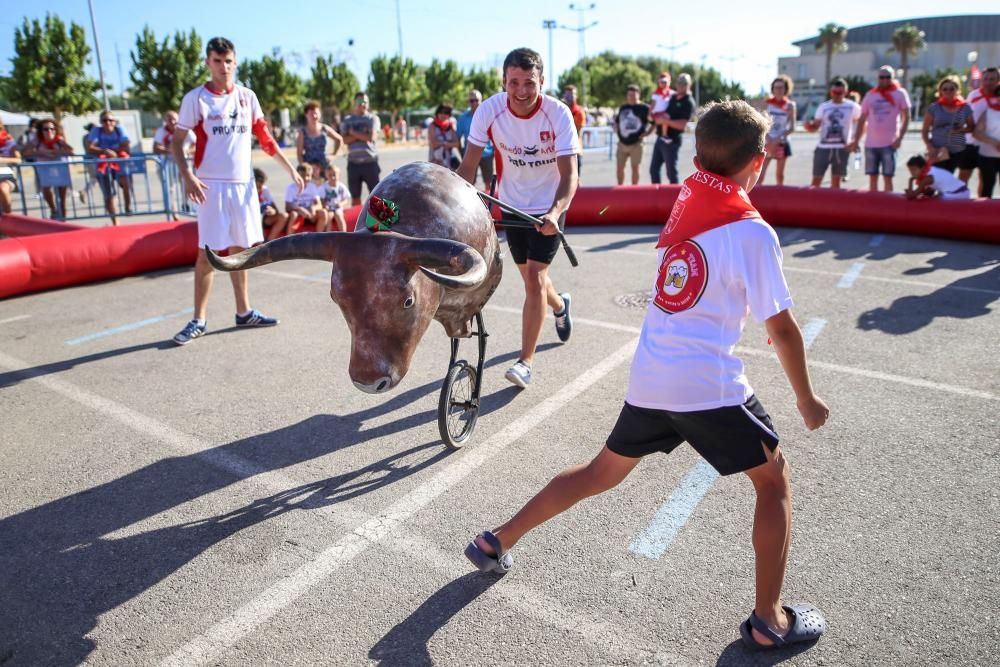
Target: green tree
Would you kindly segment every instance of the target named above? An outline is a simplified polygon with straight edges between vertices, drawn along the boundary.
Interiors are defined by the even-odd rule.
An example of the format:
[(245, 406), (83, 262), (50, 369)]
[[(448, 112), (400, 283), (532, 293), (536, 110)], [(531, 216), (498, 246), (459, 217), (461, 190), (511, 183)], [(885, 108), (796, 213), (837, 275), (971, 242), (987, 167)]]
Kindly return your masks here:
[(466, 74), (465, 81), (466, 93), (470, 90), (475, 89), (480, 91), (483, 95), (486, 98), (502, 90), (502, 79), (496, 68), (487, 68), (480, 70), (474, 67)]
[(908, 89), (909, 65), (909, 58), (916, 55), (921, 51), (927, 48), (924, 31), (910, 24), (895, 29), (891, 37), (892, 45), (888, 51), (898, 53), (900, 57), (900, 66), (903, 71), (902, 80), (904, 89)]
[(648, 97), (654, 89), (654, 79), (648, 72), (633, 61), (620, 61), (621, 62), (595, 64), (590, 70), (591, 80), (590, 93), (594, 104), (606, 107), (617, 107), (625, 102), (627, 85), (635, 84), (641, 88), (643, 98)]
[(845, 79), (848, 85), (848, 90), (858, 92), (862, 97), (874, 86), (861, 75), (845, 75), (843, 78)]
[(147, 24), (137, 37), (135, 50), (130, 53), (133, 65), (130, 77), (133, 85), (131, 95), (143, 109), (162, 113), (178, 109), (185, 93), (206, 81), (207, 75), (202, 39), (194, 29), (186, 34), (180, 31), (175, 32), (171, 41), (169, 36), (158, 42), (154, 33)]
[(425, 101), (430, 106), (435, 106), (441, 103), (448, 103), (454, 105), (465, 99), (466, 92), (465, 87), (465, 77), (455, 61), (450, 59), (442, 62), (434, 58), (424, 72), (424, 84), (426, 91)]
[(821, 51), (825, 52), (825, 75), (824, 84), (828, 84), (832, 77), (832, 60), (834, 53), (846, 51), (848, 47), (847, 43), (848, 29), (844, 26), (836, 24), (831, 22), (821, 27), (815, 44), (815, 48), (817, 52)]
[(937, 98), (937, 88), (938, 82), (946, 76), (953, 75), (958, 76), (960, 80), (964, 77), (956, 70), (949, 68), (937, 69), (933, 74), (925, 72), (914, 76), (912, 80), (913, 90), (913, 98), (918, 104), (918, 108), (923, 111)]
[(13, 67), (6, 90), (10, 101), (23, 110), (50, 110), (58, 122), (65, 113), (78, 114), (99, 109), (100, 104), (93, 94), (101, 87), (99, 83), (85, 74), (84, 68), (90, 61), (90, 50), (87, 46), (83, 27), (71, 22), (68, 32), (64, 22), (57, 16), (47, 14), (43, 25), (37, 18), (30, 22), (25, 16), (22, 26), (15, 29)]
[(237, 78), (256, 93), (266, 118), (270, 119), (275, 111), (285, 108), (294, 109), (302, 105), (305, 85), (299, 76), (287, 70), (283, 59), (264, 55), (260, 61), (246, 60), (238, 63)]
[(318, 56), (312, 70), (312, 78), (307, 82), (306, 91), (307, 96), (320, 102), (324, 109), (344, 111), (351, 107), (354, 95), (360, 90), (360, 85), (356, 77), (344, 62), (335, 63), (333, 55)]
[(373, 107), (391, 113), (391, 124), (395, 124), (396, 115), (402, 110), (413, 106), (421, 100), (423, 93), (418, 66), (411, 59), (398, 56), (387, 57), (379, 55), (371, 61), (367, 92)]

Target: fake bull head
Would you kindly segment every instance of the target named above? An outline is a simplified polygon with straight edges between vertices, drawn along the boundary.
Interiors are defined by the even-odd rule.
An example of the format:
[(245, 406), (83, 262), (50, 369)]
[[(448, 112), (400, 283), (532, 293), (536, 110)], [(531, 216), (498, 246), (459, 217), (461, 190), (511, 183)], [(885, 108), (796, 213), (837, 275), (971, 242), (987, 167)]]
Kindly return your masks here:
[[(358, 231), (303, 234), (273, 240), (228, 257), (219, 257), (208, 251), (209, 261), (217, 268), (228, 271), (242, 270), (288, 259), (317, 259), (332, 262), (331, 299), (339, 305), (353, 337), (349, 373), (356, 387), (368, 393), (380, 393), (395, 387), (407, 373), (414, 351), (432, 319), (439, 320), (450, 337), (471, 336), (470, 320), (489, 300), (501, 279), (502, 261), (492, 220), (472, 186), (448, 170), (428, 163), (412, 163), (395, 171), (377, 186), (371, 197), (393, 202), (399, 213), (390, 230), (371, 233), (360, 222)], [(366, 220), (372, 200), (362, 209), (359, 221)]]

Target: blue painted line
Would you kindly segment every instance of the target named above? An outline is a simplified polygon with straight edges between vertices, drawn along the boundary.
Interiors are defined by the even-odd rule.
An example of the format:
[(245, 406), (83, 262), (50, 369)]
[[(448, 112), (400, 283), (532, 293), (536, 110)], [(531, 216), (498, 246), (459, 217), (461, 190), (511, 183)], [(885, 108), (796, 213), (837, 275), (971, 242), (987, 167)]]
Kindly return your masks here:
[(188, 308), (178, 312), (150, 318), (108, 329), (95, 333), (64, 341), (68, 345), (76, 345), (86, 342), (124, 332), (133, 330), (170, 319), (186, 315), (193, 314), (193, 308)]
[(804, 344), (807, 349), (810, 348), (817, 337), (827, 323), (825, 319), (814, 318), (807, 322), (802, 328), (802, 333)]
[(707, 462), (701, 460), (694, 465), (669, 498), (659, 509), (647, 527), (637, 535), (629, 547), (632, 552), (654, 560), (661, 558), (664, 553), (688, 520), (696, 507), (719, 475)]
[(864, 262), (856, 262), (851, 267), (842, 277), (837, 286), (839, 288), (845, 289), (851, 287), (857, 279), (864, 268), (865, 264)]
[(877, 234), (872, 237), (869, 243), (869, 247), (879, 247), (885, 239), (885, 234)]

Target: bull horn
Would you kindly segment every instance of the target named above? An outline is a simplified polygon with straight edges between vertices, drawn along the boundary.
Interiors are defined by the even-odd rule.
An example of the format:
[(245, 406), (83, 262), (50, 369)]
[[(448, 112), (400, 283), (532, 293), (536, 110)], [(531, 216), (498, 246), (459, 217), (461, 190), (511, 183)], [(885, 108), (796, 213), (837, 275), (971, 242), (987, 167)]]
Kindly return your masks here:
[[(445, 239), (420, 239), (414, 241), (406, 252), (405, 260), (412, 265), (416, 265), (423, 274), (446, 288), (455, 289), (469, 289), (479, 286), (487, 277), (487, 265), (480, 253), (470, 246), (461, 242)], [(441, 273), (432, 269), (452, 269), (456, 273)]]
[(279, 238), (250, 248), (233, 255), (222, 257), (216, 254), (206, 246), (205, 250), (208, 261), (214, 268), (225, 271), (235, 271), (248, 269), (275, 262), (294, 259), (309, 259), (333, 261), (340, 249), (355, 234), (344, 232), (324, 232), (322, 233), (300, 234)]

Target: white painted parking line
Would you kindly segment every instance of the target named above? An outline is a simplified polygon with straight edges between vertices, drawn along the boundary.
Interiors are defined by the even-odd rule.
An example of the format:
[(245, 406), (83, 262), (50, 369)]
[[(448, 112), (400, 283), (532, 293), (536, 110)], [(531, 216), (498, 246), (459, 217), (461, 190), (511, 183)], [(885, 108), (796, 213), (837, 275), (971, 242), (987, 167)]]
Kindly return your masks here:
[(76, 345), (120, 333), (133, 330), (174, 318), (188, 315), (193, 313), (193, 308), (188, 308), (181, 311), (145, 319), (140, 321), (129, 323), (101, 331), (65, 341), (67, 345)]
[(704, 460), (699, 460), (692, 468), (664, 504), (659, 509), (647, 527), (636, 536), (629, 547), (631, 551), (648, 558), (656, 560), (662, 556), (685, 524), (702, 498), (707, 492), (719, 475), (714, 468)]
[(781, 245), (786, 245), (799, 239), (804, 235), (804, 230), (801, 228), (795, 228), (779, 234), (779, 238)]
[(823, 329), (827, 323), (825, 319), (815, 318), (808, 321), (801, 329), (804, 344), (807, 350), (811, 347), (816, 338)]
[(858, 278), (865, 266), (865, 262), (854, 262), (848, 271), (844, 273), (841, 279), (838, 283), (837, 287), (843, 289), (850, 288)]
[(880, 247), (885, 238), (885, 234), (877, 234), (873, 235), (869, 242), (869, 247)]
[(320, 277), (316, 275), (305, 275), (279, 271), (271, 269), (255, 269), (254, 273), (269, 275), (279, 277), (295, 279), (313, 282), (329, 282), (329, 274), (324, 274), (326, 277)]
[(596, 248), (585, 246), (578, 246), (574, 244), (573, 247), (576, 251), (586, 252), (603, 253), (608, 252), (615, 253), (636, 255), (655, 259), (657, 255), (655, 249), (650, 244), (650, 249), (644, 251), (625, 248)]
[[(868, 275), (861, 275), (858, 279), (896, 284), (929, 288), (937, 290), (952, 290), (991, 294), (1000, 294), (1000, 290), (994, 290), (983, 288), (976, 288), (904, 279), (892, 278)], [(811, 269), (784, 264), (782, 268), (784, 272), (803, 273), (828, 276), (838, 276), (843, 277), (842, 273), (818, 269)], [(987, 269), (981, 273), (986, 273), (991, 269)]]
[(11, 322), (18, 321), (30, 318), (30, 315), (20, 315), (16, 316), (10, 317), (0, 320), (0, 324), (10, 323)]
[(360, 554), (386, 537), (400, 530), (406, 520), (541, 423), (632, 356), (636, 341), (630, 341), (605, 358), (485, 441), (463, 451), (460, 459), (402, 497), (390, 507), (343, 537), (313, 560), (290, 574), (177, 650), (162, 663), (168, 665), (204, 664), (215, 661), (226, 650), (283, 609), (293, 604), (313, 587)]

